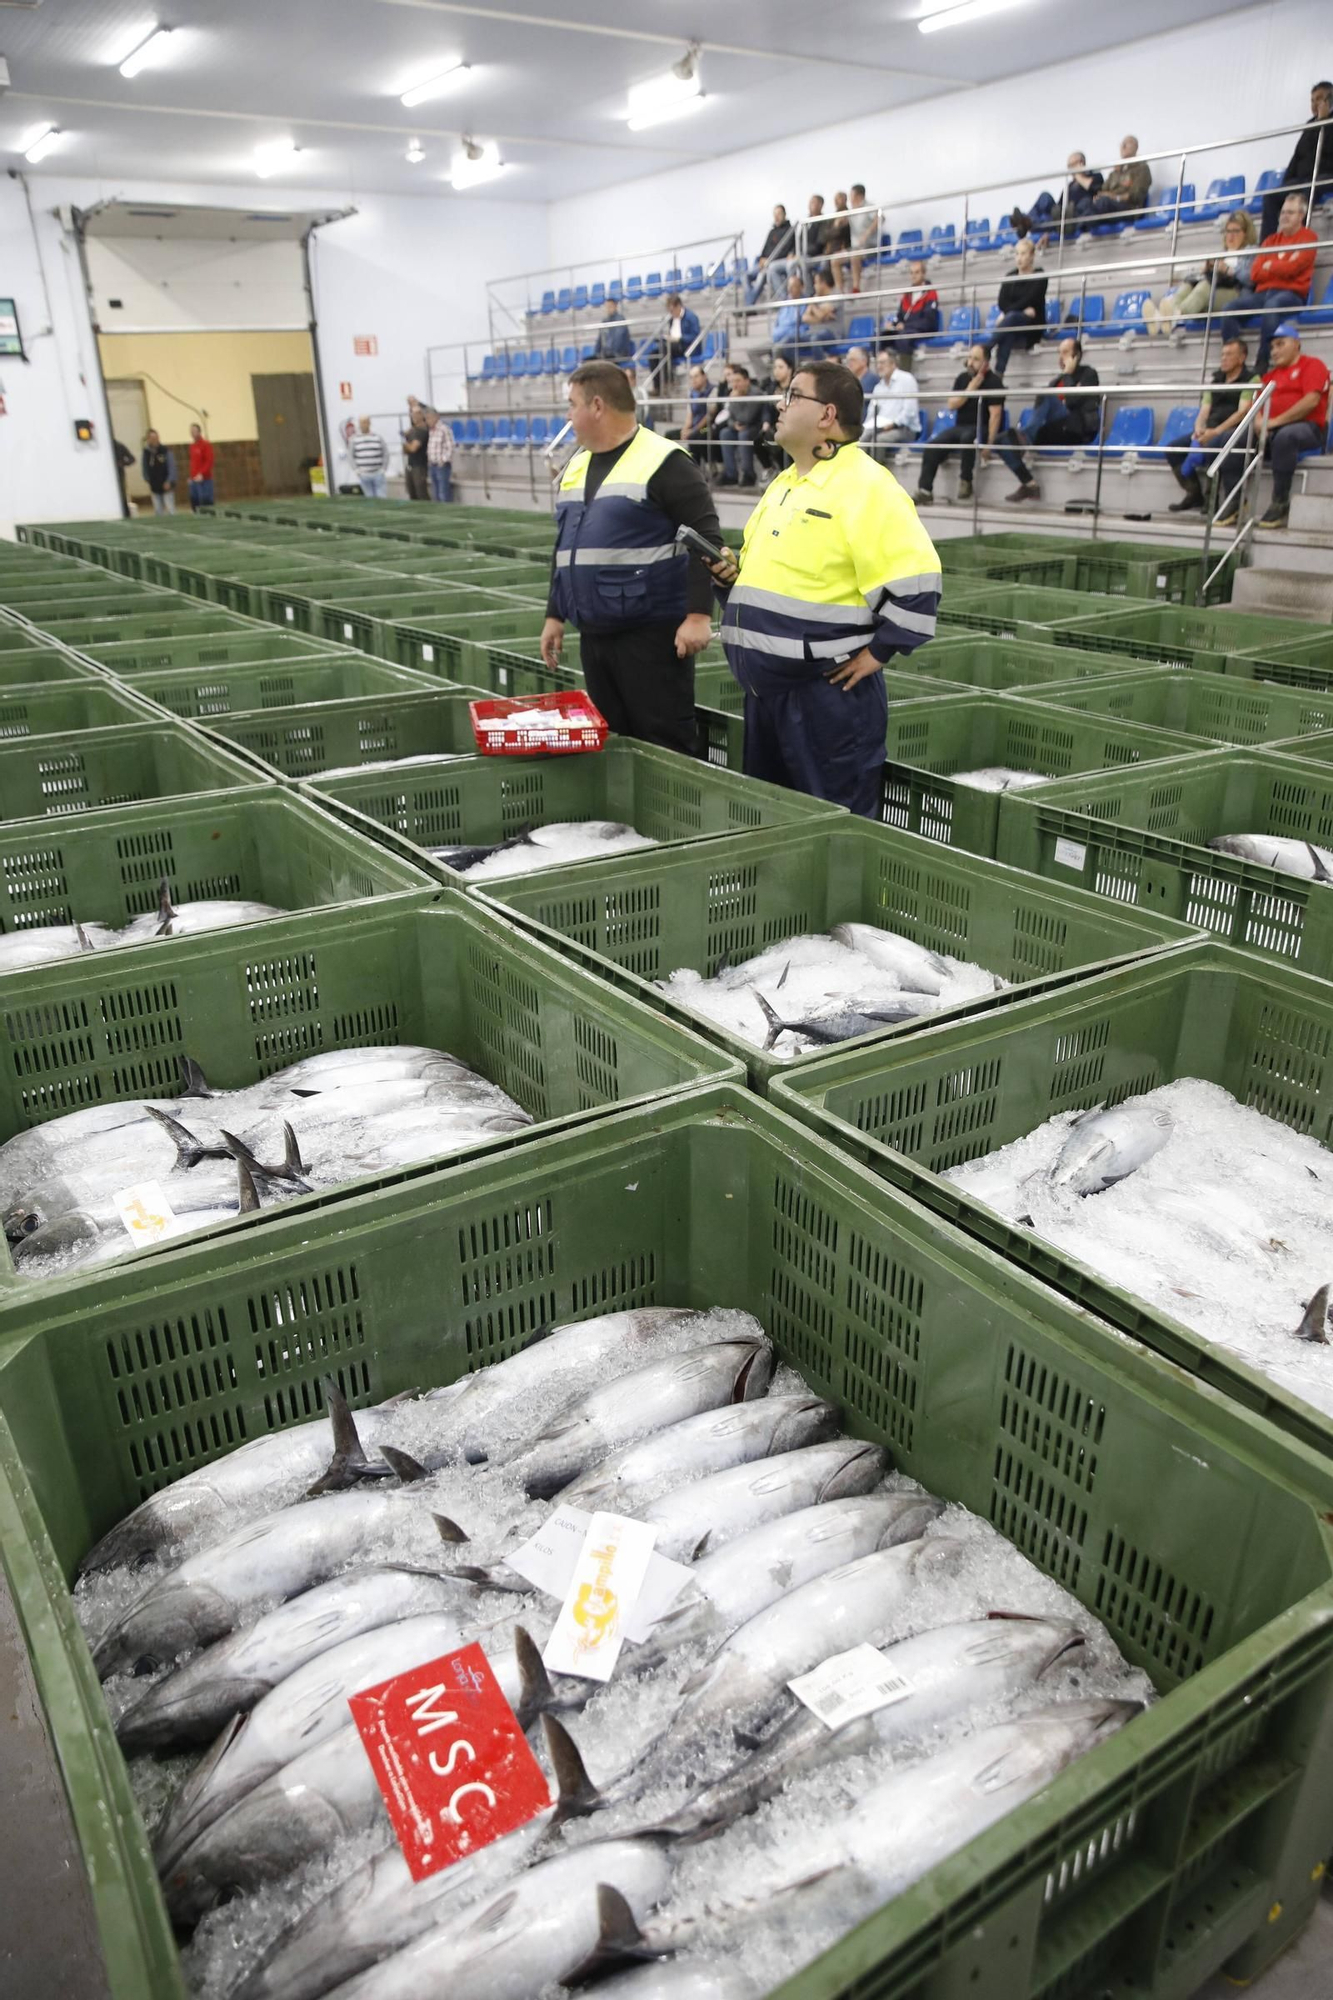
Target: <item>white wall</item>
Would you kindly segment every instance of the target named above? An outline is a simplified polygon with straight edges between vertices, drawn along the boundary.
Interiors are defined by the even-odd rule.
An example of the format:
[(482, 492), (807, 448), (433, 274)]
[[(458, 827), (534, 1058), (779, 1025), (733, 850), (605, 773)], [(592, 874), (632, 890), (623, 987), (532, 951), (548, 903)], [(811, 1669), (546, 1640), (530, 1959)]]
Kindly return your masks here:
[[(16, 520), (109, 516), (121, 510), (93, 338), (83, 302), (82, 282), (74, 249), (53, 217), (43, 212), (40, 188), (34, 192), (32, 220), (18, 178), (0, 177), (0, 293), (15, 298), (28, 361), (0, 358), (0, 392), (6, 413), (0, 417), (0, 533), (8, 533)], [(78, 444), (73, 433), (76, 418), (91, 418), (96, 435), (92, 444)]]
[[(834, 189), (862, 180), (871, 200), (899, 205), (888, 223), (893, 229), (961, 218), (962, 206), (924, 199), (937, 191), (1004, 184), (973, 210), (997, 220), (1018, 198), (1029, 198), (1045, 185), (1059, 193), (1058, 169), (1071, 149), (1080, 145), (1095, 163), (1114, 159), (1123, 133), (1136, 132), (1142, 154), (1280, 126), (1309, 116), (1309, 84), (1333, 71), (1329, 0), (1275, 0), (1092, 57), (816, 131), (802, 131), (800, 99), (793, 99), (791, 138), (551, 205), (551, 263), (617, 254), (744, 226), (748, 254), (755, 255), (775, 200), (785, 201), (792, 216), (804, 213), (809, 192), (822, 192), (830, 209)], [(1188, 177), (1201, 183), (1226, 171), (1256, 172), (1286, 163), (1292, 142), (1278, 140), (1213, 165), (1203, 160)], [(1178, 161), (1159, 177), (1175, 184)]]
[(166, 238), (92, 238), (88, 242), (88, 265), (98, 323), (104, 333), (247, 329), (302, 329), (308, 324), (299, 242)]

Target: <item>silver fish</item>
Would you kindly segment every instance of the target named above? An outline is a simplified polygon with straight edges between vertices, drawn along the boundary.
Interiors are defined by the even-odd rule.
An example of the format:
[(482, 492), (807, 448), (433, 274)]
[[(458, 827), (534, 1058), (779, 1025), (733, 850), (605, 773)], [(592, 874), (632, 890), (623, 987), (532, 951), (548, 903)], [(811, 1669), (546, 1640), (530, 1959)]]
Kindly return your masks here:
[(669, 1862), (657, 1842), (623, 1841), (591, 1842), (531, 1867), (459, 1923), (432, 1930), (338, 1990), (338, 2000), (437, 2000), (443, 1985), (470, 2000), (531, 2000), (550, 1984), (567, 1982), (606, 1956), (612, 1963), (635, 1934), (635, 1924), (668, 1893)]
[(1207, 842), (1209, 848), (1246, 862), (1264, 866), (1297, 878), (1323, 883), (1333, 881), (1333, 851), (1316, 846), (1308, 841), (1264, 834), (1219, 835)]
[[(313, 1748), (345, 1723), (348, 1696), (410, 1668), (459, 1649), (465, 1643), (464, 1624), (456, 1613), (436, 1611), (402, 1619), (342, 1642), (288, 1675), (246, 1714), (234, 1718), (178, 1791), (154, 1831), (154, 1852), (169, 1900), (179, 1885), (174, 1864), (227, 1809), (303, 1751)], [(492, 1665), (506, 1697), (516, 1708), (520, 1699), (520, 1678), (515, 1655), (498, 1653)]]
[(233, 1716), (249, 1711), (291, 1673), (353, 1637), (428, 1611), (460, 1613), (468, 1604), (457, 1580), (413, 1569), (384, 1566), (354, 1572), (304, 1592), (258, 1619), (255, 1623), (213, 1645), (154, 1684), (142, 1700), (122, 1714), (116, 1724), (117, 1739), (127, 1755), (211, 1743)]
[(1174, 1128), (1173, 1116), (1163, 1107), (1150, 1108), (1140, 1100), (1133, 1100), (1109, 1110), (1097, 1109), (1081, 1116), (1070, 1130), (1049, 1175), (1051, 1184), (1085, 1196), (1100, 1192), (1128, 1176), (1154, 1156), (1167, 1143)]
[(783, 1032), (798, 1034), (819, 1045), (832, 1045), (915, 1019), (935, 1011), (933, 996), (904, 992), (874, 1005), (861, 1007), (850, 1001), (840, 1002), (820, 1014), (808, 1014), (795, 1019), (783, 1019), (755, 988), (754, 997), (765, 1017), (767, 1030), (763, 1047), (770, 1050)]
[(629, 1651), (626, 1662), (638, 1670), (656, 1664), (679, 1646), (708, 1640), (717, 1645), (749, 1619), (800, 1586), (872, 1551), (916, 1540), (943, 1510), (943, 1503), (920, 1493), (873, 1494), (828, 1502), (749, 1531), (695, 1565), (680, 1597), (643, 1643)]
[(1006, 1615), (946, 1625), (882, 1648), (886, 1685), (894, 1687), (882, 1706), (838, 1729), (793, 1700), (788, 1714), (762, 1742), (747, 1744), (748, 1754), (720, 1778), (699, 1788), (658, 1828), (685, 1842), (710, 1837), (782, 1790), (798, 1774), (838, 1758), (860, 1754), (876, 1745), (906, 1741), (1027, 1690), (1056, 1664), (1084, 1644), (1081, 1632), (1069, 1622)]
[(838, 1421), (835, 1405), (800, 1392), (766, 1396), (760, 1400), (702, 1413), (607, 1455), (562, 1492), (564, 1504), (633, 1513), (635, 1496), (663, 1482), (693, 1480), (836, 1436)]
[(105, 948), (114, 940), (115, 932), (99, 923), (46, 925), (10, 932), (0, 938), (0, 973), (51, 963)]
[(827, 1501), (868, 1492), (881, 1481), (888, 1466), (883, 1449), (858, 1440), (839, 1438), (686, 1482), (661, 1498), (634, 1510), (638, 1518), (657, 1527), (656, 1549), (669, 1558), (695, 1562), (708, 1548), (716, 1549), (758, 1525)]
[(726, 1964), (711, 1964), (681, 1958), (641, 1966), (598, 1982), (596, 1989), (597, 2000), (750, 2000), (755, 1992), (754, 1985), (739, 1967)]
[[(317, 2000), (427, 1931), (447, 1924), (524, 1867), (545, 1831), (549, 1814), (542, 1814), (521, 1829), (416, 1883), (398, 1844), (380, 1850), (277, 1936), (228, 2000)], [(362, 1745), (352, 1724), (316, 1752), (286, 1768), (289, 1774), (321, 1757), (336, 1782), (338, 1771), (351, 1767)], [(345, 1806), (324, 1846), (367, 1823), (356, 1816), (348, 1823)], [(297, 1779), (306, 1800), (324, 1796), (317, 1774)], [(262, 1811), (261, 1797), (280, 1782), (275, 1778), (253, 1794), (247, 1804)], [(313, 1849), (303, 1840), (299, 1843), (302, 1857)]]
[(903, 991), (940, 995), (950, 967), (944, 957), (897, 933), (861, 921), (832, 925), (829, 934), (833, 940), (865, 957), (880, 970), (892, 976)]
[(984, 791), (1003, 792), (1026, 789), (1048, 782), (1048, 775), (1009, 767), (995, 766), (978, 768), (949, 774), (949, 782)]
[(293, 1596), (360, 1559), (388, 1534), (407, 1535), (424, 1560), (437, 1553), (442, 1534), (453, 1540), (453, 1532), (411, 1493), (362, 1490), (325, 1496), (260, 1517), (168, 1572), (128, 1608), (95, 1645), (92, 1658), (102, 1679), (145, 1658), (164, 1663), (226, 1636), (255, 1615), (266, 1601)]
[(513, 1460), (530, 1498), (549, 1498), (616, 1447), (706, 1410), (763, 1396), (771, 1376), (774, 1355), (766, 1339), (762, 1337), (721, 1341), (664, 1358), (569, 1400), (533, 1444), (522, 1449)]

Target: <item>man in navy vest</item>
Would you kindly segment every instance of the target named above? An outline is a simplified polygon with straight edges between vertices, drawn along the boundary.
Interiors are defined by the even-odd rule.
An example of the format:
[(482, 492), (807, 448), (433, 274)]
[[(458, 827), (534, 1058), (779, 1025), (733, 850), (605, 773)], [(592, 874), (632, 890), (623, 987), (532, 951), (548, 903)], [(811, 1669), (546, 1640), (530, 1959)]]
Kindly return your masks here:
[(702, 562), (676, 548), (676, 528), (687, 524), (717, 547), (723, 539), (708, 485), (687, 448), (638, 424), (633, 391), (623, 371), (612, 363), (591, 360), (569, 376), (568, 417), (579, 446), (563, 473), (557, 497), (557, 537), (547, 615), (541, 638), (542, 657), (553, 670), (559, 665), (566, 621), (579, 628), (581, 663), (588, 692), (614, 732), (694, 755), (697, 751), (693, 661), (711, 639), (712, 581)]

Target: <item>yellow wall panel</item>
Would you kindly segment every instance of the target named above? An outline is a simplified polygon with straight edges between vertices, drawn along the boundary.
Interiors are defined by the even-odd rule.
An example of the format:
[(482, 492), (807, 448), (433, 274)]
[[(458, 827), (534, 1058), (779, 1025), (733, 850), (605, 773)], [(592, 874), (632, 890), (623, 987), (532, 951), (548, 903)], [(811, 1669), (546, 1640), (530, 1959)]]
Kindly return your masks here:
[[(257, 439), (258, 429), (250, 377), (255, 374), (313, 373), (310, 341), (306, 331), (101, 333), (98, 343), (107, 380), (139, 378), (143, 381), (151, 426), (170, 442), (187, 438), (190, 422), (203, 421), (196, 412), (206, 411), (205, 431), (215, 442)], [(136, 450), (141, 440), (125, 440)]]

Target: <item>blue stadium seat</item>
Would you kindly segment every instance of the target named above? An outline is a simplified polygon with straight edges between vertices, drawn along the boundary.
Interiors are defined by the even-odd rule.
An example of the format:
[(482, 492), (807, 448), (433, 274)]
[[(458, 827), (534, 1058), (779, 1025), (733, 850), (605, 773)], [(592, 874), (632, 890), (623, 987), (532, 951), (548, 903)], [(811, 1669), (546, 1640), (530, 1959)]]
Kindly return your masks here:
[(567, 345), (562, 349), (559, 370), (552, 371), (568, 375), (579, 363), (579, 348), (574, 345)]
[(1124, 291), (1115, 298), (1111, 315), (1097, 323), (1089, 320), (1085, 328), (1090, 337), (1103, 338), (1119, 337), (1128, 331), (1146, 336), (1147, 330), (1143, 315), (1143, 307), (1152, 295), (1148, 288)]
[[(1133, 227), (1140, 231), (1165, 229), (1169, 227), (1176, 209), (1177, 191), (1174, 187), (1161, 190), (1157, 203), (1151, 211), (1135, 220)], [(1182, 223), (1192, 221), (1194, 216), (1193, 205), (1195, 197), (1195, 186), (1186, 182), (1180, 190), (1180, 219)]]
[(497, 379), (498, 369), (497, 356), (492, 352), (483, 357), (480, 379), (485, 383)]
[(628, 302), (637, 301), (642, 298), (644, 289), (642, 276), (634, 273), (625, 280), (625, 297)]
[(553, 346), (546, 350), (545, 361), (545, 373), (553, 377), (557, 376), (561, 373), (562, 365), (561, 349)]
[(938, 436), (954, 422), (954, 414), (946, 407), (942, 407), (937, 411), (934, 423), (927, 432), (923, 427), (922, 433), (918, 440), (909, 446), (909, 450), (918, 450)]
[(694, 293), (699, 292), (707, 288), (703, 265), (691, 265), (687, 269), (682, 288), (685, 292)]
[(1333, 273), (1331, 271), (1320, 302), (1298, 309), (1302, 324), (1324, 326), (1333, 324)]
[(556, 296), (554, 290), (548, 290), (543, 293), (541, 301), (540, 311), (543, 316), (548, 316), (556, 311)]
[(1061, 336), (1061, 324), (1063, 309), (1060, 300), (1048, 295), (1045, 302), (1045, 338), (1053, 338), (1058, 340)]
[(1005, 223), (990, 238), (988, 247), (993, 252), (1015, 247), (1019, 239), (1016, 231), (1011, 224)]
[(512, 447), (527, 447), (528, 419), (522, 415), (513, 418), (510, 441)]
[(580, 311), (587, 309), (589, 302), (588, 289), (586, 285), (578, 285), (574, 288), (572, 303), (573, 310)]
[(545, 350), (539, 349), (528, 350), (527, 359), (527, 374), (529, 378), (539, 377), (547, 372), (547, 359)]
[(535, 446), (540, 447), (545, 445), (548, 435), (548, 421), (546, 417), (541, 415), (534, 415), (529, 421), (529, 434), (530, 442)]
[(951, 223), (947, 225), (936, 225), (930, 230), (929, 247), (931, 255), (950, 256), (962, 254), (957, 242), (955, 225)]
[(725, 260), (721, 260), (712, 272), (709, 281), (712, 287), (719, 290), (725, 289), (731, 280)]
[(599, 281), (592, 284), (589, 291), (589, 305), (595, 309), (601, 308), (606, 303), (606, 290), (604, 282)]
[(927, 337), (920, 345), (932, 350), (947, 349), (959, 341), (971, 342), (979, 330), (979, 311), (976, 307), (960, 306), (951, 310), (947, 322), (941, 332)]
[(579, 357), (580, 363), (594, 359), (596, 355), (596, 342), (587, 342), (580, 348)]
[(1144, 458), (1159, 459), (1164, 456), (1167, 445), (1191, 437), (1198, 410), (1196, 404), (1171, 407), (1163, 423), (1160, 442), (1142, 449), (1141, 454)]
[(623, 296), (623, 284), (621, 279), (617, 278), (610, 281), (607, 287), (607, 298), (619, 303)]
[(853, 315), (848, 321), (845, 348), (858, 345), (873, 348), (877, 330), (875, 315), (870, 313)]
[(984, 333), (987, 338), (993, 336), (995, 328), (1001, 315), (998, 302), (992, 302), (987, 312), (984, 327)]
[(484, 447), (494, 442), (496, 427), (495, 418), (485, 417), (481, 419), (481, 442)]
[(508, 373), (509, 379), (513, 380), (526, 378), (528, 370), (528, 359), (526, 351), (517, 350), (508, 358)]
[(510, 440), (511, 420), (507, 417), (500, 417), (495, 420), (493, 436), (493, 441), (497, 447), (502, 445), (508, 446)]
[(921, 258), (925, 256), (923, 232), (920, 228), (903, 230), (899, 232), (894, 260), (898, 264)]
[(561, 314), (566, 314), (572, 309), (573, 293), (571, 287), (563, 287), (557, 292), (556, 309)]
[(725, 330), (716, 329), (705, 334), (699, 356), (700, 363), (706, 363), (712, 359), (725, 356), (727, 345), (727, 336)]
[(965, 234), (970, 248), (975, 246), (982, 239), (988, 238), (990, 234), (990, 218), (970, 218), (967, 223)]
[(1103, 295), (1089, 295), (1085, 298), (1073, 300), (1067, 310), (1067, 321), (1080, 325), (1085, 334), (1094, 334), (1101, 330), (1105, 317), (1105, 301)]
[(1194, 184), (1185, 183), (1180, 190), (1180, 202), (1179, 217), (1182, 224), (1194, 222), (1199, 218), (1195, 205), (1196, 193)]
[(655, 299), (661, 296), (663, 291), (663, 284), (661, 272), (648, 272), (644, 284), (644, 296), (651, 299)]
[(1231, 176), (1216, 178), (1208, 185), (1203, 203), (1198, 206), (1195, 219), (1201, 221), (1217, 219), (1239, 207), (1243, 207), (1245, 195), (1245, 178), (1243, 174), (1236, 174)]
[(1115, 414), (1103, 450), (1108, 455), (1119, 455), (1130, 450), (1142, 450), (1152, 445), (1154, 432), (1154, 413), (1150, 405), (1134, 406), (1121, 406)]
[(1256, 182), (1254, 191), (1245, 206), (1251, 214), (1260, 215), (1262, 211), (1264, 196), (1283, 186), (1283, 169), (1270, 169), (1261, 173)]

